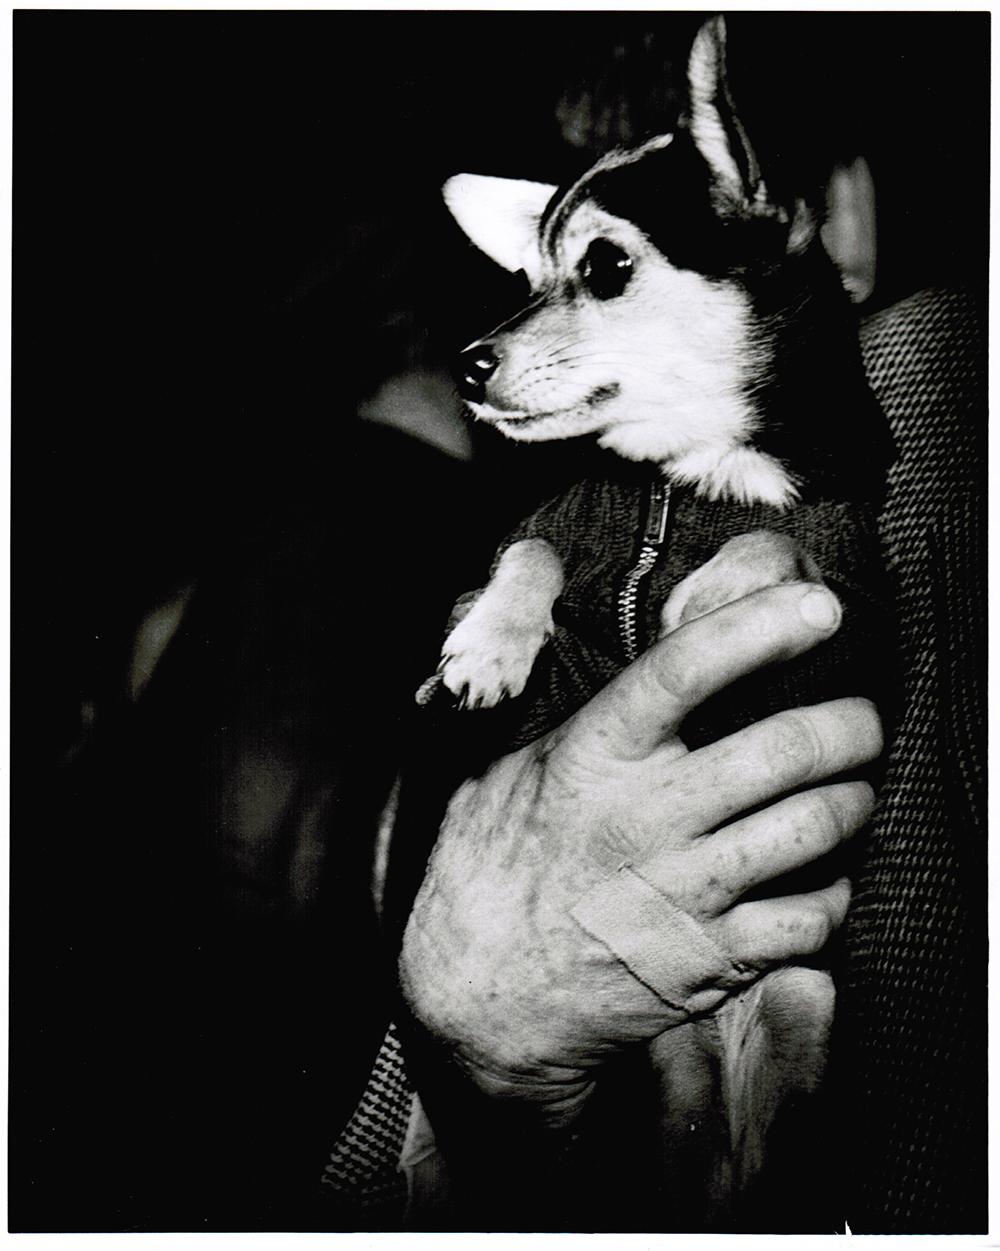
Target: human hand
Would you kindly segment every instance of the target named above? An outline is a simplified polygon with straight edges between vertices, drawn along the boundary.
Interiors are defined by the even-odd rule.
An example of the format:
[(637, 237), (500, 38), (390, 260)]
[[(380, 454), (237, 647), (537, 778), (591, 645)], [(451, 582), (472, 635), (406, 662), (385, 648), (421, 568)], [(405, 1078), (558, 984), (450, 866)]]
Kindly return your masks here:
[(400, 964), (402, 985), (416, 1019), (454, 1048), (454, 1056), (484, 1092), (538, 1104), (545, 1120), (556, 1124), (570, 1119), (591, 1090), (594, 1069), (611, 1054), (716, 1006), (727, 993), (780, 962), (818, 952), (845, 916), (851, 889), (843, 878), (822, 890), (785, 898), (742, 900), (748, 891), (826, 854), (865, 824), (875, 801), (870, 785), (826, 780), (875, 759), (881, 750), (880, 720), (868, 700), (848, 699), (779, 714), (716, 743), (689, 753), (677, 735), (684, 717), (708, 697), (751, 670), (796, 656), (832, 635), (840, 623), (840, 606), (828, 590), (805, 583), (763, 589), (689, 623), (656, 644), (560, 728), (494, 764), (482, 777), (465, 782), (451, 801), (406, 930)]

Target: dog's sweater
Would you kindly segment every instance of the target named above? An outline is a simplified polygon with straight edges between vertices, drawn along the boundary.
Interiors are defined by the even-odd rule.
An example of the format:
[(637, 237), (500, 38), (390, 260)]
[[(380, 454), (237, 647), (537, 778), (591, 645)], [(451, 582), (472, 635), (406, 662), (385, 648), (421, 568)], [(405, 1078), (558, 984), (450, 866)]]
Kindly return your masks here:
[[(682, 735), (692, 749), (782, 709), (850, 695), (888, 696), (884, 639), (889, 625), (888, 598), (877, 527), (878, 502), (812, 499), (783, 513), (769, 506), (699, 499), (691, 488), (672, 488), (666, 528), (655, 562), (637, 583), (634, 613), (636, 652), (643, 651), (659, 637), (659, 613), (671, 590), (688, 574), (711, 558), (729, 537), (764, 528), (792, 536), (817, 562), (825, 580), (844, 605), (844, 623), (833, 639), (801, 658), (741, 679), (690, 715)], [(662, 479), (656, 466), (616, 463), (615, 477), (586, 477), (528, 517), (501, 545), (494, 564), (508, 547), (521, 539), (544, 538), (555, 548), (564, 566), (565, 586), (553, 610), (555, 633), (538, 657), (524, 694), (492, 713), (456, 713), (472, 720), (481, 717), (504, 723), (500, 736), (510, 748), (522, 746), (564, 721), (632, 660), (622, 619), (621, 601), (626, 581), (639, 562), (653, 490)]]

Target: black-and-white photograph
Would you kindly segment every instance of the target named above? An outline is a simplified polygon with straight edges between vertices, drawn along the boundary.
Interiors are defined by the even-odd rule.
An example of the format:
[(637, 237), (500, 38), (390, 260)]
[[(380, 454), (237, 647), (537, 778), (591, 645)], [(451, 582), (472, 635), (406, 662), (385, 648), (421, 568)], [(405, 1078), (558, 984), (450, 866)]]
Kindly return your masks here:
[(552, 10), (17, 9), (13, 15), (11, 740), (8, 1226), (11, 1233), (984, 1234), (988, 1233), (986, 693), (987, 294), (989, 270), (990, 12), (981, 12)]

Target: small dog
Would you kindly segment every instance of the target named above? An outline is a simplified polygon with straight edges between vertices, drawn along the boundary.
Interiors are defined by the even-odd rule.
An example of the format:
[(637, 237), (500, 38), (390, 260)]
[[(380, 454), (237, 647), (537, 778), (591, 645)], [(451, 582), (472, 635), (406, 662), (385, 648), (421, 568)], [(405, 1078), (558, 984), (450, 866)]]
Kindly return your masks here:
[[(517, 441), (546, 441), (588, 435), (621, 459), (608, 482), (586, 482), (539, 510), (503, 545), (486, 589), (456, 606), (438, 672), (417, 694), (422, 703), (442, 684), (467, 708), (487, 708), (526, 692), (524, 742), (563, 719), (658, 636), (759, 588), (790, 580), (827, 580), (845, 604), (845, 622), (818, 683), (803, 665), (789, 678), (745, 679), (743, 695), (723, 695), (685, 738), (692, 747), (777, 709), (845, 694), (867, 694), (849, 660), (866, 642), (865, 614), (877, 610), (881, 563), (876, 528), (879, 478), (886, 464), (885, 426), (864, 381), (851, 310), (837, 271), (821, 245), (821, 221), (807, 196), (772, 196), (731, 100), (725, 73), (725, 24), (713, 17), (697, 33), (688, 62), (690, 106), (677, 131), (604, 157), (566, 191), (542, 184), (462, 173), (444, 185), (445, 202), (473, 243), (507, 270), (525, 272), (533, 295), (523, 311), (463, 351), (458, 387), (473, 414)], [(650, 1046), (660, 1086), (662, 1165), (682, 1181), (688, 1213), (682, 1229), (755, 1228), (786, 1165), (776, 1144), (788, 1110), (820, 1089), (834, 1000), (833, 980), (824, 969), (784, 968), (730, 999), (713, 1017), (669, 1031)]]

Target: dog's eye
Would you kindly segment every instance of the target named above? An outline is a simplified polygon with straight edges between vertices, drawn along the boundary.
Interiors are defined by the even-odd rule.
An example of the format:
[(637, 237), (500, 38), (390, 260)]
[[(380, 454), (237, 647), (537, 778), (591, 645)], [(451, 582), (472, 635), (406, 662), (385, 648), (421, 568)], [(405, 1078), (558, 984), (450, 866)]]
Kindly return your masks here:
[(613, 298), (621, 294), (630, 280), (632, 269), (632, 260), (622, 249), (604, 238), (593, 241), (579, 264), (579, 272), (583, 283), (597, 299), (604, 300)]

